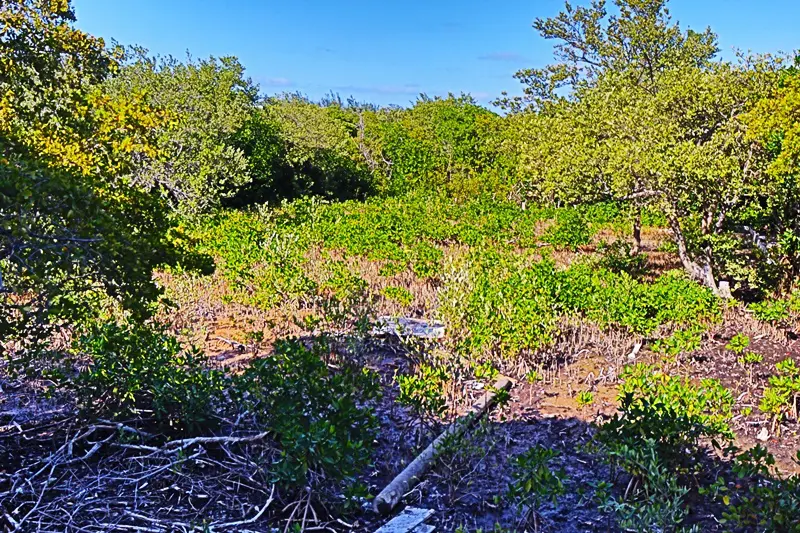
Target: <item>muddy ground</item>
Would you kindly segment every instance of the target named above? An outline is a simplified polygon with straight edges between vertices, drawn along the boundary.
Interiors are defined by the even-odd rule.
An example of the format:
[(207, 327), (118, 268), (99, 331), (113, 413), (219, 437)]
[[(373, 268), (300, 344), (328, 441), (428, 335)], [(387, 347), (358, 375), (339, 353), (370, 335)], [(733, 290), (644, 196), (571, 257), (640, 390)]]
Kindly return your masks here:
[[(492, 411), (488, 418), (477, 425), (458, 446), (443, 454), (420, 484), (404, 496), (402, 503), (436, 510), (430, 522), (446, 533), (461, 527), (472, 533), (479, 529), (490, 532), (497, 522), (510, 530), (530, 530), (527, 509), (519, 509), (503, 501), (512, 475), (511, 460), (537, 444), (560, 452), (551, 467), (566, 474), (566, 495), (540, 506), (542, 532), (616, 531), (611, 515), (599, 511), (593, 497), (593, 484), (612, 479), (611, 469), (591, 448), (596, 424), (615, 414), (618, 376), (623, 366), (632, 362), (664, 363), (664, 357), (649, 350), (647, 344), (633, 357), (629, 356), (635, 339), (617, 335), (579, 333), (569, 340), (575, 354), (543, 372), (543, 381), (529, 383), (518, 374), (508, 402)], [(668, 371), (695, 379), (716, 378), (731, 390), (736, 401), (733, 426), (740, 448), (764, 444), (775, 457), (783, 473), (798, 472), (798, 467), (792, 460), (800, 447), (800, 426), (792, 419), (778, 429), (758, 410), (758, 403), (776, 363), (790, 356), (800, 363), (800, 342), (793, 327), (776, 328), (760, 325), (745, 313), (734, 310), (726, 313), (724, 322), (710, 330), (699, 351), (682, 355), (668, 365)], [(0, 474), (7, 475), (54, 452), (76, 428), (72, 404), (43, 394), (46, 383), (28, 384), (6, 379), (0, 397)], [(396, 342), (383, 340), (366, 344), (364, 359), (380, 375), (384, 393), (376, 412), (382, 425), (376, 444), (374, 467), (361, 477), (374, 497), (448, 422), (422, 425), (396, 402), (395, 373), (410, 373), (415, 361)], [(234, 370), (268, 350), (269, 339), (240, 344), (242, 333), (225, 320), (214, 319), (201, 342), (212, 364)], [(149, 494), (147, 508), (157, 514), (196, 511), (197, 502), (188, 497), (194, 483), (178, 478), (160, 485), (159, 494)], [(372, 532), (386, 519), (373, 514), (369, 501), (365, 501), (362, 512), (341, 522), (320, 519), (314, 526), (331, 531)], [(266, 494), (245, 491), (203, 505), (239, 516), (251, 516)], [(487, 383), (467, 381), (455, 384), (450, 392), (454, 407), (450, 420), (462, 413), (484, 393)], [(725, 347), (732, 336), (742, 331), (752, 338), (750, 349), (764, 357), (749, 373)], [(701, 531), (723, 531), (719, 510), (691, 500), (688, 524), (697, 524)], [(62, 493), (111, 467), (93, 459), (53, 483), (62, 485)], [(709, 449), (707, 468), (728, 475), (729, 465)], [(118, 486), (116, 494), (98, 494), (97, 500), (105, 498), (126, 509), (128, 494)], [(110, 504), (105, 524), (118, 524), (121, 530), (147, 526), (140, 521), (107, 522), (116, 512)], [(581, 391), (592, 391), (595, 402), (581, 408), (575, 397)], [(249, 531), (268, 531), (276, 524), (248, 523)], [(96, 524), (88, 530), (77, 521), (68, 531), (102, 531)], [(175, 492), (162, 492), (172, 483)]]

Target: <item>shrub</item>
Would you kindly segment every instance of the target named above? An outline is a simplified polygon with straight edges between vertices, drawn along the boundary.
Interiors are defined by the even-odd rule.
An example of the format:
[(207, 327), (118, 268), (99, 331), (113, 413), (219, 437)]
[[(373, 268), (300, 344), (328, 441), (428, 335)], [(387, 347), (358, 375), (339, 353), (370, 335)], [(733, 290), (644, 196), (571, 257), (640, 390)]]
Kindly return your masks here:
[(256, 360), (243, 374), (235, 378), (235, 393), (237, 402), (244, 411), (254, 413), (259, 424), (267, 428), (279, 446), (280, 454), (273, 459), (272, 471), (275, 481), (298, 487), (308, 483), (317, 483), (323, 480), (338, 481), (352, 476), (369, 463), (371, 456), (371, 446), (378, 426), (370, 403), (377, 398), (379, 391), (375, 374), (344, 361), (338, 361), (339, 371), (333, 372), (329, 367), (330, 349), (327, 343), (321, 341), (308, 348), (296, 340), (278, 341), (272, 355)]
[(558, 248), (569, 248), (575, 250), (582, 245), (588, 244), (592, 238), (592, 233), (586, 220), (578, 210), (570, 209), (559, 213), (556, 224), (550, 227), (543, 236), (544, 241)]
[(422, 278), (430, 278), (438, 275), (441, 271), (441, 263), (444, 255), (441, 250), (427, 243), (423, 242), (418, 244), (413, 248), (412, 253), (413, 258), (412, 269), (415, 274)]
[(684, 329), (676, 330), (672, 335), (666, 338), (657, 340), (654, 344), (653, 348), (656, 352), (664, 354), (671, 357), (675, 357), (683, 353), (692, 352), (698, 350), (701, 345), (704, 328), (700, 326), (694, 326)]
[(447, 408), (447, 402), (442, 390), (447, 381), (447, 374), (445, 369), (422, 363), (419, 367), (415, 375), (405, 376), (399, 375), (394, 378), (398, 384), (400, 392), (397, 402), (411, 408), (422, 421), (437, 419), (444, 415)]
[(576, 263), (565, 269), (558, 268), (552, 259), (534, 260), (528, 257), (493, 251), (469, 254), (463, 267), (453, 267), (442, 280), (446, 288), (440, 292), (440, 311), (450, 327), (463, 339), (460, 348), (471, 355), (493, 350), (511, 358), (539, 351), (553, 343), (558, 332), (557, 324), (560, 317), (574, 315), (583, 317), (603, 327), (621, 327), (638, 334), (649, 334), (662, 325), (696, 324), (703, 320), (714, 320), (720, 317), (718, 300), (711, 291), (690, 280), (680, 272), (668, 272), (651, 284), (638, 281), (625, 274), (616, 274), (587, 263)]
[(407, 289), (403, 287), (389, 286), (384, 288), (381, 292), (384, 297), (389, 300), (397, 303), (405, 307), (410, 306), (414, 299), (413, 294)]
[[(736, 485), (746, 487), (736, 493), (737, 499), (723, 514), (723, 522), (732, 524), (746, 531), (800, 533), (800, 477), (796, 474), (789, 476), (783, 476), (777, 471), (773, 474), (775, 459), (762, 446), (758, 445), (738, 455), (734, 460), (733, 470), (742, 481)], [(795, 462), (800, 463), (800, 451)]]
[(535, 446), (513, 460), (514, 469), (508, 491), (508, 497), (515, 502), (520, 510), (526, 509), (533, 516), (534, 531), (538, 531), (538, 508), (544, 500), (549, 499), (555, 502), (560, 495), (564, 494), (565, 490), (563, 482), (566, 476), (564, 470), (556, 471), (551, 470), (549, 463), (558, 456), (558, 451), (540, 446)]
[(80, 373), (74, 382), (81, 406), (87, 411), (117, 418), (152, 418), (161, 429), (171, 432), (198, 432), (216, 425), (215, 410), (222, 402), (222, 394), (227, 384), (225, 376), (220, 372), (204, 368), (205, 355), (195, 349), (183, 349), (176, 338), (155, 327), (110, 323), (94, 328), (78, 339), (74, 348), (78, 355), (92, 359), (88, 369)]
[(627, 498), (623, 500), (610, 497), (600, 505), (601, 510), (615, 513), (622, 530), (640, 533), (649, 533), (654, 531), (667, 532), (679, 531), (680, 525), (689, 513), (684, 501), (690, 489), (680, 485), (678, 479), (659, 456), (658, 443), (650, 439), (646, 439), (636, 445), (623, 444), (613, 449), (613, 460), (635, 480), (630, 492), (626, 491)]
[(600, 428), (597, 438), (612, 451), (621, 446), (630, 448), (643, 447), (648, 440), (653, 442), (660, 461), (670, 468), (687, 467), (697, 467), (694, 459), (699, 455), (700, 439), (710, 439), (718, 446), (717, 439), (729, 440), (734, 437), (729, 425), (734, 403), (731, 393), (716, 380), (705, 379), (695, 386), (688, 379), (667, 375), (650, 365), (638, 364), (627, 368), (622, 373), (623, 384), (620, 389), (620, 412)]
[(580, 391), (576, 397), (576, 402), (580, 408), (585, 407), (590, 405), (594, 403), (594, 394), (590, 391)]
[(752, 303), (748, 307), (759, 321), (775, 323), (789, 318), (790, 314), (790, 310), (789, 303), (785, 300), (763, 300), (765, 301)]
[(632, 246), (627, 242), (622, 240), (618, 240), (611, 243), (599, 243), (597, 250), (601, 255), (598, 265), (612, 272), (619, 273), (624, 272), (635, 278), (644, 274), (647, 266), (647, 259), (645, 255), (640, 253), (632, 254)]
[(791, 414), (796, 420), (798, 416), (798, 400), (800, 400), (800, 370), (793, 359), (787, 359), (776, 364), (777, 375), (773, 375), (769, 379), (770, 386), (765, 389), (760, 405), (762, 411), (773, 416), (774, 423), (780, 422), (786, 414)]
[(750, 339), (748, 336), (741, 333), (737, 333), (737, 334), (733, 336), (726, 346), (726, 349), (738, 355), (742, 355), (750, 344)]

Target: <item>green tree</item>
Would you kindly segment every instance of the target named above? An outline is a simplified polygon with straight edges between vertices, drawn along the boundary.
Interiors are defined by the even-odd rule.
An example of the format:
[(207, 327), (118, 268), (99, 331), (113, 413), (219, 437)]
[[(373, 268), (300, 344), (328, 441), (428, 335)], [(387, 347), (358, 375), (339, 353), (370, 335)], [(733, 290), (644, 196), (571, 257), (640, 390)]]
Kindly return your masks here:
[(130, 159), (155, 153), (153, 130), (164, 118), (135, 95), (123, 101), (103, 92), (98, 86), (118, 69), (116, 59), (100, 40), (72, 28), (74, 17), (68, 1), (21, 0), (4, 3), (0, 13), (0, 198), (0, 339), (39, 340), (48, 332), (47, 325), (64, 325), (95, 316), (103, 310), (103, 303), (116, 302), (137, 316), (147, 316), (149, 303), (159, 292), (151, 277), (154, 266), (175, 261), (177, 252), (168, 235), (172, 226), (159, 194), (133, 185), (125, 176)]
[(755, 260), (743, 261), (741, 252), (752, 252), (736, 226), (744, 200), (764, 191), (758, 148), (746, 138), (745, 114), (769, 89), (774, 79), (774, 62), (767, 60), (734, 64), (712, 61), (717, 48), (715, 35), (685, 31), (671, 22), (665, 0), (616, 0), (619, 15), (608, 16), (603, 2), (593, 2), (589, 8), (568, 6), (558, 17), (534, 23), (545, 38), (560, 39), (555, 55), (564, 61), (544, 69), (523, 71), (518, 76), (527, 86), (523, 97), (502, 102), (519, 113), (515, 135), (521, 162), (521, 174), (532, 195), (570, 203), (611, 199), (628, 203), (634, 214), (634, 237), (638, 240), (638, 211), (647, 204), (665, 212), (682, 264), (691, 277), (715, 290), (721, 276), (753, 284)]
[(134, 92), (124, 99), (113, 98), (97, 85), (117, 71), (119, 55), (106, 49), (103, 41), (72, 27), (74, 16), (68, 0), (12, 0), (3, 3), (0, 10), (0, 134), (3, 138), (5, 159), (17, 153), (35, 154), (49, 165), (86, 175), (100, 172), (115, 173), (125, 168), (131, 159), (155, 154), (152, 130), (166, 118), (142, 101), (142, 95)]
[(501, 117), (477, 104), (470, 95), (455, 96), (451, 94), (447, 98), (421, 96), (411, 109), (390, 111), (385, 119), (378, 124), (381, 150), (389, 165), (388, 187), (391, 193), (399, 193), (418, 188), (437, 190), (443, 188), (448, 192), (460, 196), (467, 196), (486, 190), (507, 188), (511, 165), (502, 147), (505, 132)]
[(557, 41), (554, 52), (557, 62), (540, 69), (522, 69), (514, 75), (524, 85), (523, 96), (510, 98), (505, 95), (497, 103), (516, 111), (531, 107), (539, 108), (570, 97), (570, 92), (564, 95), (562, 89), (573, 91), (579, 88), (593, 85), (599, 77), (609, 72), (617, 73), (624, 77), (627, 84), (653, 90), (661, 75), (677, 66), (708, 66), (718, 51), (716, 35), (708, 28), (701, 33), (690, 30), (683, 31), (678, 24), (673, 24), (667, 7), (668, 0), (613, 0), (618, 14), (609, 15), (605, 0), (591, 0), (589, 7), (574, 7), (567, 1), (564, 11), (552, 18), (535, 20), (533, 26), (543, 38)]
[(136, 159), (133, 175), (136, 182), (148, 187), (160, 187), (175, 209), (187, 214), (202, 213), (219, 206), (222, 200), (232, 195), (250, 180), (245, 154), (234, 143), (234, 136), (250, 116), (257, 100), (257, 88), (244, 74), (244, 69), (235, 57), (212, 58), (196, 61), (189, 58), (184, 64), (173, 58), (150, 58), (142, 48), (135, 48), (127, 52), (128, 62), (117, 75), (107, 80), (105, 89), (111, 94), (123, 99), (133, 95), (141, 95), (149, 105), (166, 113), (169, 119), (157, 128), (157, 155)]
[(783, 70), (769, 97), (762, 99), (746, 118), (749, 129), (749, 135), (761, 145), (768, 158), (767, 174), (770, 178), (765, 192), (748, 204), (749, 208), (742, 218), (750, 230), (750, 235), (766, 257), (765, 265), (770, 268), (777, 284), (787, 291), (800, 275), (800, 56), (793, 65)]
[(365, 138), (366, 121), (371, 119), (372, 112), (352, 102), (345, 104), (335, 97), (318, 104), (299, 94), (284, 94), (267, 100), (261, 108), (256, 109), (237, 135), (237, 144), (247, 156), (252, 183), (241, 190), (234, 200), (235, 204), (296, 198), (305, 195), (320, 196), (333, 199), (363, 198), (375, 190), (375, 180), (380, 172)]

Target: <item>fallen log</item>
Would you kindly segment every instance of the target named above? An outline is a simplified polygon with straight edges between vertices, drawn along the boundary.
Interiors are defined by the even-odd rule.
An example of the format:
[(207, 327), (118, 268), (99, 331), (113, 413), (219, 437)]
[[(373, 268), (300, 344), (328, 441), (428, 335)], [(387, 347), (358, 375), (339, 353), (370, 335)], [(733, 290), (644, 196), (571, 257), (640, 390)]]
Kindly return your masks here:
[(445, 440), (452, 436), (458, 438), (494, 404), (498, 391), (508, 391), (512, 385), (512, 381), (505, 377), (500, 377), (493, 386), (479, 401), (474, 404), (470, 412), (452, 423), (399, 474), (384, 489), (376, 498), (374, 502), (375, 511), (382, 514), (389, 514), (404, 495), (415, 485), (419, 482), (434, 460), (439, 454)]

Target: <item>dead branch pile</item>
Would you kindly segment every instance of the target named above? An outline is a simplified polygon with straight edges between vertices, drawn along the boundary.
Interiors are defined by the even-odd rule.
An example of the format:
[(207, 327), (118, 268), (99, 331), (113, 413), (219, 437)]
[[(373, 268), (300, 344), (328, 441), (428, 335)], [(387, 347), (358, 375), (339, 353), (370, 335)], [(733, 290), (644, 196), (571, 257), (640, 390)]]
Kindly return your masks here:
[(0, 454), (17, 459), (21, 466), (14, 472), (0, 472), (0, 531), (81, 531), (184, 532), (269, 531), (277, 525), (287, 532), (295, 522), (307, 530), (336, 531), (322, 520), (309, 490), (281, 495), (269, 478), (269, 466), (275, 451), (267, 433), (241, 433), (224, 436), (198, 437), (152, 445), (152, 436), (133, 427), (105, 421), (81, 427), (72, 427), (65, 420), (62, 425), (42, 430), (35, 428), (0, 435)]

